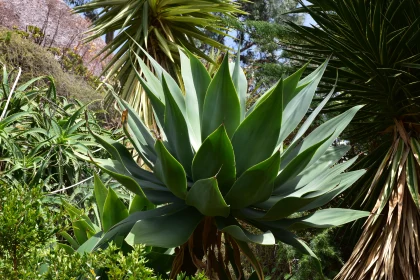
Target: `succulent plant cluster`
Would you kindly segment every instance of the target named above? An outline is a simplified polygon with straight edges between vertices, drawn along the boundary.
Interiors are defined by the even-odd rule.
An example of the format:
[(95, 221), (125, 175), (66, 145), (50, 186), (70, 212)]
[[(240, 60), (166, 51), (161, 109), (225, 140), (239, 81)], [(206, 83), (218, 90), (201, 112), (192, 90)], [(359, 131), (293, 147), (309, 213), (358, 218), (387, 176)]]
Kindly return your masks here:
[(137, 154), (141, 157), (144, 166), (139, 166), (126, 146), (94, 135), (96, 139), (110, 153), (111, 159), (90, 158), (94, 163), (136, 195), (146, 199), (159, 207), (152, 210), (133, 213), (96, 238), (92, 250), (119, 236), (123, 236), (128, 244), (142, 243), (151, 246), (170, 248), (178, 247), (172, 269), (173, 275), (181, 271), (194, 271), (191, 267), (207, 271), (208, 275), (215, 273), (218, 277), (230, 279), (229, 264), (233, 266), (238, 278), (242, 273), (238, 259), (240, 253), (245, 254), (253, 265), (256, 277), (263, 280), (263, 272), (247, 243), (254, 243), (270, 245), (280, 241), (291, 245), (315, 257), (307, 245), (296, 236), (294, 232), (308, 227), (325, 228), (342, 224), (367, 216), (368, 212), (331, 208), (310, 212), (323, 206), (345, 190), (363, 174), (364, 170), (344, 172), (355, 162), (356, 158), (340, 163), (340, 159), (348, 152), (350, 146), (332, 146), (333, 142), (349, 123), (361, 106), (356, 106), (322, 124), (304, 137), (321, 109), (332, 95), (335, 89), (307, 116), (308, 110), (326, 66), (326, 62), (301, 80), (305, 67), (286, 78), (282, 79), (247, 108), (247, 81), (238, 61), (230, 62), (227, 54), (215, 75), (211, 77), (199, 59), (191, 54), (180, 51), (181, 63), (182, 87), (161, 67), (149, 56), (154, 72), (148, 68), (142, 60), (138, 58), (142, 74), (138, 73), (138, 78), (148, 95), (158, 127), (156, 131), (149, 130), (126, 101), (116, 98), (123, 110), (122, 119), (125, 132)]

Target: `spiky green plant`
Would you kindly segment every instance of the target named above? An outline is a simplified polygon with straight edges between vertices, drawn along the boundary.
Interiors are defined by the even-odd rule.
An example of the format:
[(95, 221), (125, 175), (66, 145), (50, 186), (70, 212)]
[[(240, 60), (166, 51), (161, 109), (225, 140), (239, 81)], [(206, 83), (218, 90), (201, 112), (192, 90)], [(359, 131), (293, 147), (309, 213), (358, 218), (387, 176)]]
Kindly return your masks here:
[(352, 234), (356, 239), (360, 237), (347, 264), (343, 268), (338, 279), (420, 279), (420, 244), (418, 240), (420, 229), (420, 201), (419, 190), (420, 170), (420, 83), (420, 47), (418, 40), (420, 33), (420, 2), (416, 0), (374, 0), (370, 1), (358, 0), (309, 0), (310, 5), (297, 12), (307, 11), (319, 26), (298, 26), (292, 23), (292, 27), (305, 43), (292, 49), (303, 58), (312, 57), (316, 61), (322, 61), (327, 56), (333, 55), (325, 76), (325, 86), (334, 82), (338, 71), (339, 79), (337, 83), (339, 92), (326, 107), (329, 112), (342, 112), (355, 105), (366, 104), (356, 119), (347, 134), (352, 141), (364, 145), (367, 156), (357, 164), (357, 168), (367, 168), (368, 171), (347, 196), (346, 203), (373, 212), (365, 224), (362, 234)]
[(91, 40), (107, 34), (116, 34), (115, 38), (109, 41), (107, 45), (100, 53), (105, 53), (105, 57), (113, 55), (105, 68), (104, 73), (109, 70), (108, 77), (116, 75), (121, 84), (122, 88), (119, 95), (141, 113), (147, 124), (151, 126), (153, 115), (152, 110), (147, 104), (147, 96), (141, 88), (130, 61), (130, 53), (131, 49), (143, 58), (148, 65), (149, 62), (138, 47), (141, 46), (174, 77), (178, 74), (179, 62), (178, 47), (184, 47), (195, 54), (207, 60), (212, 60), (198, 47), (203, 44), (220, 49), (226, 50), (226, 46), (207, 36), (206, 31), (229, 37), (225, 26), (218, 15), (222, 14), (227, 17), (231, 17), (235, 14), (242, 13), (239, 9), (238, 1), (226, 0), (204, 0), (192, 2), (187, 0), (170, 1), (144, 0), (112, 1), (94, 0), (84, 5), (76, 8), (76, 12), (100, 11), (91, 29), (91, 35), (86, 39)]
[(239, 257), (242, 252), (251, 262), (259, 279), (264, 277), (261, 267), (247, 244), (251, 242), (269, 245), (281, 241), (315, 257), (311, 250), (292, 231), (310, 227), (323, 228), (339, 225), (366, 216), (367, 212), (342, 209), (324, 209), (308, 214), (306, 212), (323, 206), (347, 188), (363, 174), (363, 170), (343, 173), (357, 158), (337, 165), (338, 160), (349, 150), (348, 146), (334, 147), (330, 145), (347, 125), (362, 106), (355, 107), (321, 125), (306, 137), (302, 137), (330, 96), (316, 108), (299, 129), (286, 148), (282, 143), (297, 127), (306, 115), (319, 82), (326, 67), (327, 61), (311, 74), (300, 80), (304, 67), (289, 77), (281, 80), (257, 100), (248, 111), (245, 105), (247, 82), (237, 59), (230, 68), (227, 54), (214, 77), (210, 76), (201, 62), (193, 54), (180, 52), (185, 93), (180, 89), (174, 79), (150, 57), (157, 74), (156, 77), (139, 58), (140, 67), (146, 78), (139, 78), (151, 101), (159, 128), (160, 134), (152, 133), (137, 116), (134, 110), (124, 101), (117, 99), (124, 110), (122, 117), (123, 126), (127, 136), (145, 163), (144, 167), (138, 166), (125, 146), (116, 142), (110, 142), (97, 135), (93, 134), (110, 154), (112, 158), (104, 160), (90, 157), (94, 163), (135, 194), (146, 198), (160, 207), (153, 210), (134, 213), (113, 227), (96, 243), (97, 248), (110, 240), (127, 235), (125, 239), (129, 244), (143, 244), (166, 248), (177, 247), (171, 273), (171, 277), (183, 271), (193, 275), (197, 269), (206, 271), (208, 276), (215, 274), (222, 279), (232, 279), (229, 270), (230, 264), (234, 269), (237, 278), (243, 276)]

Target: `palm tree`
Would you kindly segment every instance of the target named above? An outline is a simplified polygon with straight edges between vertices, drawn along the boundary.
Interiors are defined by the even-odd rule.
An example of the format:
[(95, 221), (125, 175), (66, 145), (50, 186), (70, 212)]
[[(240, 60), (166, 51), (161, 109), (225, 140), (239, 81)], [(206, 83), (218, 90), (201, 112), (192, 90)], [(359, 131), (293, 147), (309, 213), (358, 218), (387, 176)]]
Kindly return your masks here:
[[(290, 22), (293, 31), (304, 40), (305, 44), (291, 47), (289, 51), (293, 52), (304, 58), (311, 57), (316, 61), (321, 61), (332, 54), (324, 83), (334, 83), (338, 72), (339, 79), (337, 85), (340, 94), (332, 98), (333, 102), (327, 107), (326, 112), (339, 112), (358, 104), (366, 104), (353, 122), (352, 129), (348, 132), (353, 142), (365, 144), (368, 155), (355, 167), (369, 170), (365, 175), (347, 196), (347, 202), (370, 210), (371, 214), (364, 225), (363, 230), (350, 258), (340, 272), (336, 279), (420, 279), (420, 245), (419, 238), (420, 226), (419, 203), (420, 157), (420, 43), (420, 0), (309, 0), (310, 5), (304, 6), (295, 12), (308, 12), (316, 22), (316, 26), (299, 26)], [(321, 85), (320, 92), (324, 91)]]
[(225, 50), (227, 49), (222, 43), (207, 37), (205, 32), (211, 32), (225, 36), (228, 36), (226, 28), (218, 15), (222, 14), (226, 17), (231, 17), (236, 13), (242, 13), (238, 7), (237, 1), (227, 0), (204, 0), (196, 1), (180, 0), (176, 1), (164, 0), (122, 0), (118, 1), (106, 0), (94, 0), (89, 3), (75, 8), (77, 12), (84, 13), (95, 11), (100, 11), (93, 23), (88, 41), (102, 36), (116, 33), (116, 35), (98, 55), (105, 54), (105, 58), (113, 54), (103, 73), (108, 72), (107, 77), (116, 76), (121, 85), (120, 96), (134, 107), (143, 117), (150, 126), (152, 115), (148, 109), (146, 96), (136, 76), (136, 69), (131, 62), (132, 58), (136, 56), (148, 65), (150, 64), (141, 50), (142, 47), (174, 77), (179, 74), (179, 47), (184, 47), (192, 53), (211, 62), (210, 57), (200, 50), (200, 44), (206, 44), (213, 47)]

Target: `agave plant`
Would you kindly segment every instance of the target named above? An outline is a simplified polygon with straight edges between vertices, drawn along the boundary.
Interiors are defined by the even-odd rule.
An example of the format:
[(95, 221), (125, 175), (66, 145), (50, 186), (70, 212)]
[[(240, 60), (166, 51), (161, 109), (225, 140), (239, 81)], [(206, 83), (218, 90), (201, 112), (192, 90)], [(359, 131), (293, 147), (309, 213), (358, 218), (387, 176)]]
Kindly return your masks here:
[(207, 32), (228, 36), (227, 31), (219, 16), (223, 14), (227, 17), (232, 17), (236, 13), (241, 13), (237, 1), (225, 0), (205, 0), (193, 2), (187, 0), (177, 1), (138, 0), (120, 1), (111, 1), (95, 0), (74, 9), (78, 12), (100, 11), (91, 29), (91, 34), (86, 40), (92, 40), (107, 34), (118, 33), (98, 55), (105, 53), (105, 57), (112, 56), (104, 70), (105, 74), (109, 69), (108, 78), (116, 75), (122, 86), (119, 95), (141, 113), (147, 124), (151, 124), (153, 114), (147, 104), (147, 96), (141, 89), (130, 61), (130, 49), (145, 58), (140, 49), (133, 41), (137, 43), (144, 48), (173, 76), (177, 76), (179, 63), (178, 47), (184, 46), (192, 52), (209, 61), (212, 60), (198, 46), (202, 44), (225, 50), (226, 46), (207, 36)]
[(358, 231), (353, 237), (360, 238), (355, 247), (349, 260), (340, 273), (337, 279), (420, 279), (420, 245), (417, 241), (420, 230), (420, 203), (419, 190), (420, 170), (420, 92), (419, 87), (420, 73), (418, 37), (420, 33), (419, 19), (420, 15), (420, 5), (418, 0), (376, 0), (372, 1), (356, 0), (309, 0), (310, 5), (297, 12), (307, 11), (319, 25), (310, 27), (291, 25), (304, 44), (294, 47), (292, 51), (305, 58), (310, 56), (316, 61), (322, 61), (327, 56), (333, 55), (325, 75), (324, 85), (332, 84), (338, 71), (339, 78), (337, 85), (340, 93), (332, 98), (333, 103), (326, 105), (324, 112), (342, 112), (358, 104), (366, 104), (347, 134), (353, 142), (363, 145), (367, 156), (357, 164), (357, 168), (367, 168), (368, 172), (354, 187), (346, 198), (346, 203), (372, 212), (364, 227), (363, 232)]
[[(254, 268), (256, 277), (263, 279), (263, 271), (247, 243), (274, 244), (279, 241), (287, 243), (315, 257), (307, 245), (295, 235), (294, 231), (310, 227), (323, 228), (339, 225), (367, 216), (367, 212), (344, 209), (327, 208), (314, 212), (309, 212), (324, 205), (347, 188), (363, 174), (364, 170), (342, 173), (354, 163), (356, 158), (343, 163), (337, 163), (348, 150), (348, 146), (330, 146), (362, 106), (355, 107), (321, 125), (306, 137), (302, 137), (332, 93), (318, 106), (295, 132), (308, 110), (318, 84), (326, 67), (327, 61), (308, 76), (300, 80), (304, 67), (289, 77), (281, 80), (257, 100), (250, 108), (246, 108), (247, 81), (238, 61), (229, 64), (227, 54), (214, 77), (210, 77), (200, 60), (190, 53), (186, 54), (180, 51), (185, 92), (181, 90), (173, 78), (151, 58), (156, 77), (139, 58), (140, 67), (146, 78), (138, 77), (152, 104), (159, 128), (159, 133), (148, 129), (127, 102), (117, 98), (123, 110), (122, 119), (124, 129), (133, 146), (144, 161), (144, 166), (138, 166), (125, 146), (117, 142), (110, 142), (93, 133), (95, 137), (113, 157), (107, 160), (90, 157), (95, 164), (136, 195), (146, 198), (158, 207), (152, 210), (134, 213), (113, 227), (97, 241), (96, 248), (102, 246), (110, 240), (124, 236), (127, 243), (134, 244), (138, 243), (165, 248), (177, 248), (171, 272), (171, 278), (183, 271), (193, 275), (197, 270), (204, 270), (209, 276), (215, 274), (222, 279), (232, 279), (228, 268), (231, 264), (238, 278), (244, 277), (239, 258), (241, 253), (248, 257)], [(286, 138), (290, 140), (287, 147), (282, 144)]]

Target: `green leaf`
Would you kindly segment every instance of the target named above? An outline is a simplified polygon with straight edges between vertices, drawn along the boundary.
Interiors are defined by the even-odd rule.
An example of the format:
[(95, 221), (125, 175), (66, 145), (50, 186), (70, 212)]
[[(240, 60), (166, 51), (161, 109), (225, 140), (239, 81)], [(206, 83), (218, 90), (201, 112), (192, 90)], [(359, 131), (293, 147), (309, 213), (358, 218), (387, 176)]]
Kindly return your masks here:
[(294, 131), (301, 121), (306, 114), (312, 101), (314, 95), (317, 89), (318, 85), (327, 66), (327, 62), (324, 62), (318, 69), (314, 71), (316, 74), (306, 86), (295, 96), (287, 103), (285, 103), (284, 108), (280, 134), (278, 138), (277, 145), (279, 146), (287, 137), (290, 133)]
[(329, 184), (336, 185), (333, 189), (322, 195), (318, 197), (314, 196), (317, 193), (311, 194), (313, 198), (317, 198), (314, 201), (303, 207), (298, 211), (301, 212), (306, 211), (317, 208), (323, 206), (334, 199), (338, 195), (343, 192), (351, 186), (355, 182), (363, 176), (367, 172), (364, 170), (358, 170), (341, 174), (338, 178), (338, 185), (330, 182)]
[(78, 209), (72, 205), (63, 200), (62, 199), (62, 203), (65, 209), (70, 216), (72, 224), (72, 228), (76, 239), (79, 244), (82, 244), (88, 240), (91, 235), (92, 237), (95, 233), (95, 229), (93, 224), (87, 216), (83, 214), (81, 210)]
[(230, 207), (226, 203), (218, 187), (218, 182), (215, 177), (211, 177), (213, 178), (204, 179), (196, 181), (189, 191), (186, 197), (186, 204), (194, 207), (200, 211), (203, 215), (208, 216), (220, 216), (225, 217), (229, 216), (230, 212)]
[(232, 145), (226, 132), (224, 125), (221, 125), (219, 128), (207, 137), (194, 157), (192, 165), (192, 173), (194, 181), (197, 181), (201, 179), (209, 178), (213, 176), (217, 176), (218, 185), (222, 194), (226, 194), (235, 181), (236, 177), (235, 163), (235, 159)]
[(119, 161), (107, 159), (91, 158), (92, 162), (102, 170), (112, 176), (116, 180), (120, 183), (126, 188), (132, 192), (138, 195), (145, 197), (145, 195), (142, 189), (138, 183), (131, 175), (127, 170), (124, 165), (122, 165)]
[(239, 240), (248, 243), (254, 243), (264, 245), (272, 245), (276, 244), (275, 238), (270, 231), (260, 234), (253, 234), (247, 231), (246, 229), (242, 228), (234, 218), (230, 217), (226, 219), (217, 217), (216, 222), (218, 229), (223, 232), (228, 234), (237, 240)]
[(206, 91), (210, 83), (211, 79), (207, 71), (200, 61), (195, 56), (188, 52), (187, 51), (188, 57), (180, 50), (181, 64), (181, 70), (186, 96), (185, 95), (186, 109), (186, 113), (191, 129), (190, 138), (193, 134), (191, 142), (195, 150), (198, 150), (202, 142), (201, 133), (201, 119)]
[(91, 237), (85, 242), (77, 249), (77, 252), (82, 255), (85, 253), (88, 253), (93, 252), (94, 249), (99, 242), (100, 242), (103, 232), (98, 232), (93, 236)]
[(146, 211), (135, 212), (127, 217), (127, 218), (115, 225), (107, 232), (104, 235), (94, 249), (96, 249), (100, 247), (103, 248), (105, 244), (111, 241), (119, 239), (122, 237), (125, 238), (133, 227), (136, 222), (140, 220), (151, 218), (151, 219), (162, 216), (171, 214), (185, 208), (185, 204), (179, 205), (181, 204), (169, 204), (152, 210)]
[(232, 79), (237, 93), (239, 98), (241, 111), (240, 117), (240, 121), (242, 121), (245, 117), (246, 105), (247, 91), (248, 83), (245, 75), (241, 67), (240, 66), (240, 52), (238, 51), (236, 58), (232, 75)]
[(257, 219), (267, 221), (273, 221), (288, 217), (292, 214), (296, 213), (300, 209), (313, 201), (317, 198), (294, 197), (286, 197), (281, 199), (268, 210), (266, 214)]
[(169, 91), (165, 77), (162, 80), (166, 106), (165, 107), (165, 117), (164, 128), (170, 150), (174, 155), (176, 159), (180, 162), (188, 173), (189, 173), (191, 169), (191, 165), (193, 157), (193, 153), (189, 138), (188, 126), (181, 110), (178, 106), (173, 97), (173, 93)]
[(66, 244), (58, 243), (56, 243), (56, 246), (59, 248), (64, 250), (66, 254), (71, 255), (77, 251), (73, 250), (75, 249), (71, 247)]
[(144, 244), (147, 246), (154, 246), (166, 248), (171, 248), (179, 246), (185, 243), (189, 238), (203, 217), (195, 208), (189, 207), (176, 212), (163, 216), (142, 219), (137, 221), (128, 235), (125, 240), (129, 245), (140, 244)]
[(334, 208), (329, 208), (320, 210), (310, 215), (303, 217), (289, 220), (287, 228), (294, 230), (300, 230), (305, 229), (310, 227), (319, 228), (327, 228), (340, 225), (351, 222), (358, 219), (366, 217), (370, 215), (370, 213), (366, 211), (361, 211), (348, 209)]
[(129, 209), (129, 214), (131, 214), (138, 211), (143, 211), (146, 209), (148, 210), (153, 209), (155, 208), (154, 204), (151, 203), (147, 198), (136, 195), (135, 195), (130, 204)]
[(157, 140), (155, 145), (155, 149), (158, 155), (158, 159), (155, 165), (154, 171), (156, 175), (166, 186), (173, 194), (184, 200), (187, 193), (187, 182), (186, 175), (185, 171), (183, 167), (168, 151), (163, 144), (161, 140)]
[(280, 189), (283, 184), (292, 179), (293, 179), (307, 167), (320, 147), (327, 141), (330, 139), (331, 135), (328, 135), (326, 138), (310, 147), (301, 153), (292, 160), (280, 173), (276, 178), (274, 182), (276, 189)]
[(315, 119), (318, 115), (325, 105), (329, 100), (333, 94), (335, 90), (335, 86), (330, 92), (317, 107), (305, 121), (300, 127), (298, 132), (293, 139), (291, 143), (292, 144), (297, 141), (304, 135), (307, 130), (312, 124)]
[(420, 144), (416, 139), (412, 137), (410, 140), (411, 147), (413, 152), (413, 156), (414, 156), (419, 166), (420, 164)]
[(128, 210), (124, 204), (119, 198), (113, 189), (109, 187), (107, 196), (104, 204), (104, 208), (102, 217), (103, 231), (106, 232), (113, 226), (119, 222), (125, 219), (128, 215)]
[(134, 137), (130, 138), (133, 140), (133, 144), (138, 152), (143, 154), (147, 159), (153, 163), (156, 161), (156, 153), (154, 150), (154, 139), (149, 130), (143, 122), (138, 116), (138, 115), (130, 105), (125, 101), (118, 98), (119, 103), (124, 109), (128, 111), (128, 116), (127, 120), (129, 128)]
[(239, 177), (225, 197), (226, 202), (230, 205), (232, 209), (238, 209), (267, 200), (271, 196), (273, 189), (273, 182), (278, 173), (280, 162), (280, 156), (279, 152), (275, 152), (270, 158), (248, 169)]
[(264, 274), (261, 265), (256, 257), (252, 251), (249, 247), (248, 243), (235, 239), (234, 240), (234, 241), (238, 246), (239, 247), (241, 252), (245, 255), (255, 270), (258, 276), (258, 279), (263, 280), (264, 278)]
[(94, 194), (99, 213), (102, 225), (103, 225), (103, 219), (104, 207), (108, 192), (107, 188), (104, 185), (97, 174), (95, 172), (94, 177)]
[(278, 136), (280, 132), (282, 116), (283, 83), (282, 79), (270, 94), (267, 99), (263, 102), (249, 115), (248, 115), (235, 132), (232, 138), (232, 144), (235, 152), (236, 170), (238, 176), (242, 174), (248, 168), (266, 159), (272, 155), (276, 148)]
[(410, 153), (408, 157), (406, 169), (407, 183), (408, 188), (414, 202), (418, 209), (420, 208), (419, 185), (418, 182), (418, 174), (417, 172), (418, 168), (416, 168), (416, 163), (414, 157), (412, 153)]
[[(63, 231), (59, 233), (62, 237), (64, 237), (74, 250), (77, 250), (79, 248), (80, 244), (70, 236), (67, 232)], [(56, 243), (59, 244), (61, 243)]]
[(225, 125), (228, 136), (231, 137), (238, 126), (240, 122), (240, 103), (231, 77), (229, 72), (228, 55), (226, 55), (218, 71), (209, 86), (206, 95), (203, 108), (203, 115), (201, 120), (202, 134), (202, 139), (204, 139), (219, 127), (221, 124)]
[(286, 182), (280, 182), (281, 185), (275, 185), (276, 192), (279, 195), (285, 196), (302, 187), (306, 185), (314, 179), (320, 174), (332, 166), (338, 161), (350, 150), (351, 146), (333, 146), (328, 148), (326, 152), (319, 158), (317, 162), (308, 167), (308, 166), (300, 173)]
[(341, 133), (347, 126), (353, 118), (358, 111), (364, 106), (362, 105), (356, 106), (337, 116), (329, 120), (318, 127), (313, 131), (304, 139), (302, 143), (296, 146), (292, 145), (287, 149), (282, 157), (281, 170), (285, 166), (295, 157), (299, 154), (304, 151), (308, 148), (319, 142), (324, 140), (326, 135), (331, 135), (330, 139), (324, 142), (322, 146), (318, 149), (308, 165), (309, 166), (319, 159), (325, 152), (331, 144)]

